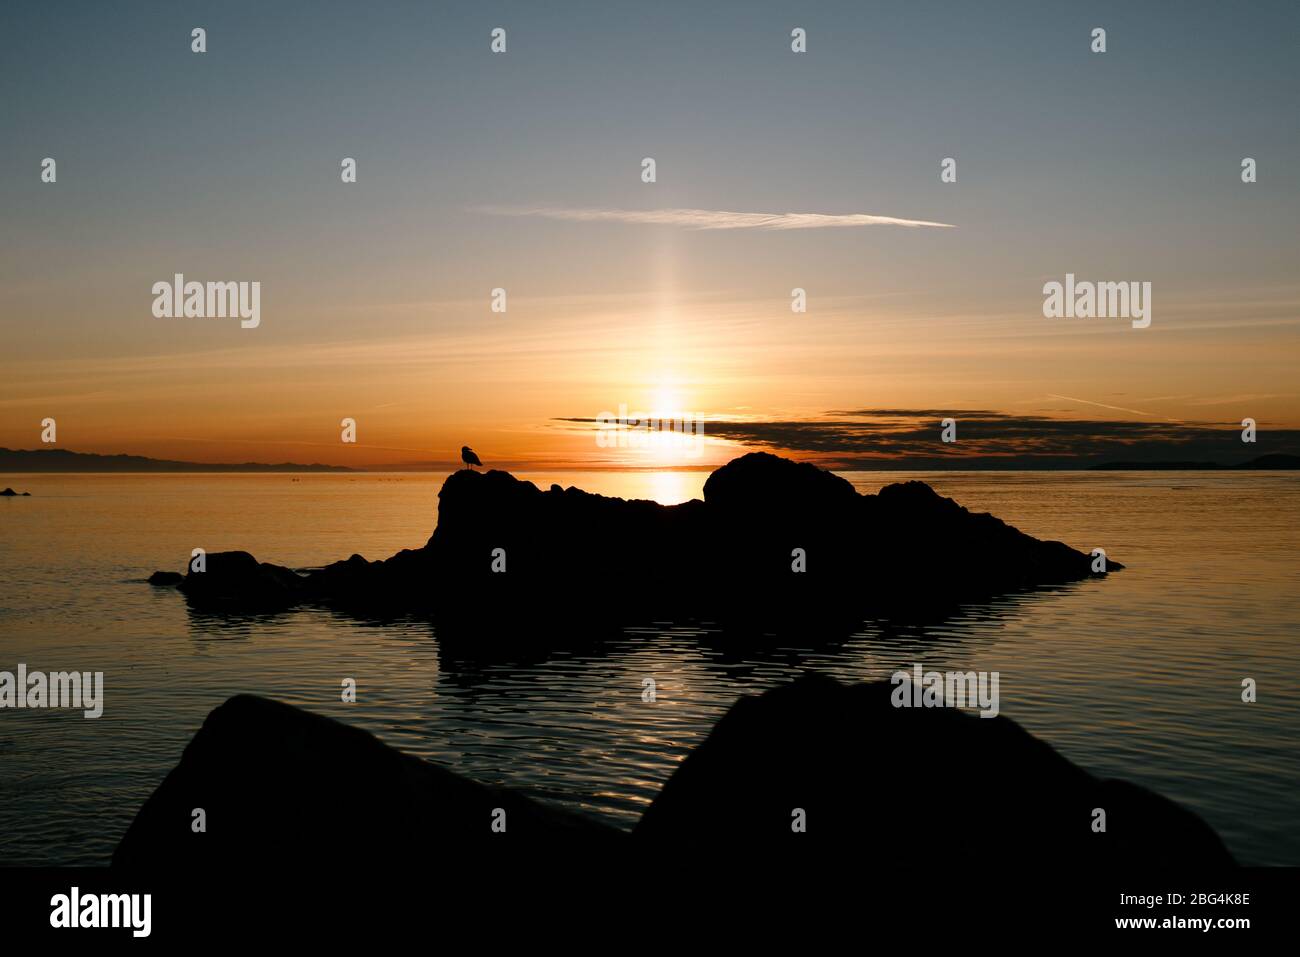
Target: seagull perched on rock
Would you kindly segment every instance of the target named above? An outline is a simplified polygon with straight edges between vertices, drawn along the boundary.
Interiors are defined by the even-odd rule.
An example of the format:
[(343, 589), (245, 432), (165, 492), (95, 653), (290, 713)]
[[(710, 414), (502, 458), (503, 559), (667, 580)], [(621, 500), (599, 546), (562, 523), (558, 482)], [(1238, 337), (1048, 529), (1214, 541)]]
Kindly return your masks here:
[(468, 446), (463, 446), (461, 450), (461, 457), (462, 461), (467, 467), (482, 466), (482, 463), (476, 453)]

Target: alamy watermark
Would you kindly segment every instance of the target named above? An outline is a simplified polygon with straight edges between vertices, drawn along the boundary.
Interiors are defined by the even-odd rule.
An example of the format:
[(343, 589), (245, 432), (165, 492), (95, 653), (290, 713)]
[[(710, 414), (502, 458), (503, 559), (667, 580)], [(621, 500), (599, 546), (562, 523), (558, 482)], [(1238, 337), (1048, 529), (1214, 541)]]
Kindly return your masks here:
[(691, 454), (698, 455), (703, 452), (704, 420), (702, 416), (685, 412), (672, 415), (652, 414), (641, 412), (629, 414), (627, 405), (621, 404), (617, 416), (609, 412), (600, 412), (595, 419), (597, 427), (596, 440), (599, 448), (637, 448), (670, 446), (683, 448)]
[(241, 328), (249, 329), (256, 328), (260, 325), (260, 281), (247, 281), (209, 282), (185, 281), (183, 274), (176, 273), (172, 282), (160, 281), (153, 284), (151, 291), (155, 297), (152, 308), (155, 318), (241, 318)]
[(971, 707), (979, 709), (981, 718), (997, 717), (999, 710), (999, 672), (922, 672), (920, 664), (914, 664), (911, 672), (897, 671), (892, 674), (890, 683), (897, 686), (891, 694), (891, 702), (895, 708), (924, 707)]
[(151, 911), (152, 895), (147, 893), (115, 894), (82, 894), (78, 886), (71, 886), (69, 894), (57, 894), (51, 897), (50, 927), (58, 929), (97, 928), (129, 928), (135, 938), (148, 937), (151, 932)]
[(103, 672), (52, 672), (28, 671), (25, 663), (19, 663), (16, 672), (0, 671), (0, 708), (80, 708), (87, 719), (97, 719), (103, 714)]
[(1042, 291), (1044, 296), (1043, 315), (1047, 318), (1129, 318), (1133, 328), (1147, 328), (1152, 321), (1151, 282), (1106, 282), (1076, 281), (1073, 273), (1067, 273), (1064, 283), (1053, 281), (1044, 284)]

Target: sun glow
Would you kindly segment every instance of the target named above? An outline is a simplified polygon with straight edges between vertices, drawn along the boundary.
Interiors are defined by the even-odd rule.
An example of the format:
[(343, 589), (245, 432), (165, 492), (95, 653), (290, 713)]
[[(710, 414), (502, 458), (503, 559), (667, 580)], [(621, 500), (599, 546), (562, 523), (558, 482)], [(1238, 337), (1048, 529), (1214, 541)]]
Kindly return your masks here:
[(654, 390), (650, 406), (651, 415), (662, 420), (669, 420), (680, 419), (686, 411), (681, 392), (673, 385), (661, 385)]

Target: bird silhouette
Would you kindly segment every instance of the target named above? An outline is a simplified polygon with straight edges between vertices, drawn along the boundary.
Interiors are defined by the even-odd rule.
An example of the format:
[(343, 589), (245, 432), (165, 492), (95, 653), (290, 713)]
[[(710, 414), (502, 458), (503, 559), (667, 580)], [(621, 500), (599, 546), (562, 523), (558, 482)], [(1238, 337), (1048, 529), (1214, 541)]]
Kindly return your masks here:
[(462, 461), (467, 467), (482, 466), (482, 463), (476, 453), (468, 446), (463, 446), (461, 450), (461, 457)]

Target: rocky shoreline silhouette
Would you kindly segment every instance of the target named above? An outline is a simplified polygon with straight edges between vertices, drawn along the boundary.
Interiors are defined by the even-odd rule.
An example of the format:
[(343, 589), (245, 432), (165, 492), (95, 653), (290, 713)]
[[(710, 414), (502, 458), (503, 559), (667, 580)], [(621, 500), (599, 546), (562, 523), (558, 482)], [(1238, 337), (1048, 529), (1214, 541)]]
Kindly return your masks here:
[[(434, 860), (461, 847), (494, 854), (541, 843), (607, 849), (719, 846), (860, 852), (867, 859), (933, 867), (927, 848), (992, 867), (1224, 866), (1233, 860), (1216, 833), (1195, 814), (1139, 785), (1094, 777), (1004, 716), (980, 717), (949, 707), (897, 708), (890, 683), (849, 685), (814, 673), (756, 696), (740, 698), (672, 774), (631, 832), (505, 787), (491, 787), (385, 745), (360, 729), (277, 702), (241, 694), (214, 710), (121, 839), (114, 865), (244, 867), (273, 853), (280, 862), (325, 860), (340, 847), (356, 858), (385, 861)], [(151, 582), (176, 586), (201, 613), (236, 614), (317, 605), (359, 614), (428, 614), (442, 643), (538, 634), (652, 616), (657, 620), (698, 616), (766, 630), (861, 623), (864, 615), (923, 616), (1026, 589), (1067, 585), (1096, 575), (1093, 557), (1059, 542), (1036, 540), (990, 515), (971, 512), (920, 482), (897, 483), (865, 496), (832, 472), (756, 452), (719, 467), (705, 482), (703, 499), (672, 506), (610, 498), (556, 485), (545, 491), (502, 471), (453, 473), (440, 489), (437, 527), (427, 543), (379, 562), (353, 557), (303, 573), (237, 552), (209, 553), (205, 571), (157, 572)], [(204, 808), (207, 831), (192, 830), (194, 809)]]
[[(765, 632), (851, 627), (865, 616), (937, 618), (968, 602), (1100, 576), (1091, 557), (1060, 542), (1035, 539), (989, 514), (971, 512), (918, 480), (888, 485), (874, 495), (859, 494), (848, 481), (823, 469), (765, 453), (750, 453), (717, 468), (705, 482), (703, 499), (677, 505), (613, 498), (555, 485), (545, 491), (504, 471), (452, 473), (441, 487), (435, 532), (424, 546), (371, 562), (359, 555), (302, 573), (238, 551), (207, 554), (205, 571), (155, 572), (151, 584), (178, 587), (192, 607), (207, 612), (265, 612), (312, 604), (372, 616), (429, 615), (446, 641), (508, 639), (524, 628), (530, 636), (615, 627), (635, 620), (702, 619)], [(1108, 559), (1106, 572), (1124, 567)]]
[[(115, 867), (240, 869), (267, 864), (444, 861), (459, 850), (473, 849), (475, 859), (549, 844), (567, 851), (725, 847), (764, 851), (810, 849), (898, 866), (1007, 868), (1226, 866), (1234, 862), (1215, 832), (1196, 815), (1150, 790), (1122, 781), (1097, 779), (1003, 716), (985, 719), (950, 708), (904, 709), (892, 707), (890, 683), (844, 685), (826, 676), (810, 675), (755, 697), (741, 697), (677, 768), (631, 833), (502, 787), (490, 787), (385, 745), (366, 731), (277, 702), (241, 694), (211, 712), (176, 766), (141, 808), (112, 856)], [(1105, 811), (1105, 830), (1095, 829), (1097, 808)], [(204, 829), (195, 828), (196, 809), (203, 809)]]

